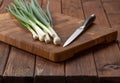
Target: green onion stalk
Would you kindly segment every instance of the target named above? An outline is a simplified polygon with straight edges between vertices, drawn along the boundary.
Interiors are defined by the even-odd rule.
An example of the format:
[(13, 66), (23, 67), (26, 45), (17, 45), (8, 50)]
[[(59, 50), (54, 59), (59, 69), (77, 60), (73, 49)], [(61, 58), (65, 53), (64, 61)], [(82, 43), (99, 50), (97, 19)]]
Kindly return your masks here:
[(16, 17), (23, 26), (25, 26), (25, 28), (31, 32), (33, 36), (33, 39), (39, 39), (41, 41), (45, 41), (46, 43), (50, 43), (51, 41), (51, 39), (53, 39), (53, 43), (56, 45), (60, 45), (61, 44), (61, 40), (59, 36), (57, 34), (53, 28), (52, 18), (49, 10), (49, 0), (47, 5), (46, 8), (46, 13), (43, 11), (39, 4), (37, 0), (33, 0), (29, 1), (25, 0), (14, 0), (14, 2), (9, 4), (8, 9), (10, 13)]

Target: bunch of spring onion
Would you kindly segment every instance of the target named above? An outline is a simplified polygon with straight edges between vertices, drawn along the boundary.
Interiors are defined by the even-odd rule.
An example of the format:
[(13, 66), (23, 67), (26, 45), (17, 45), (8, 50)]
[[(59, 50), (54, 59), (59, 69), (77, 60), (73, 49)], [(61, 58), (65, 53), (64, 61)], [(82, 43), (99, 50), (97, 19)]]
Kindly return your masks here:
[(32, 1), (28, 0), (30, 1), (24, 0), (14, 0), (14, 2), (9, 4), (8, 8), (9, 12), (17, 18), (21, 24), (25, 26), (25, 28), (29, 30), (32, 34), (34, 39), (39, 39), (41, 41), (45, 41), (47, 43), (51, 42), (52, 40), (55, 45), (59, 45), (61, 43), (61, 39), (60, 38), (54, 30), (53, 27), (51, 15), (49, 9), (49, 0), (46, 8), (46, 12), (44, 12), (37, 1), (38, 0), (30, 0)]

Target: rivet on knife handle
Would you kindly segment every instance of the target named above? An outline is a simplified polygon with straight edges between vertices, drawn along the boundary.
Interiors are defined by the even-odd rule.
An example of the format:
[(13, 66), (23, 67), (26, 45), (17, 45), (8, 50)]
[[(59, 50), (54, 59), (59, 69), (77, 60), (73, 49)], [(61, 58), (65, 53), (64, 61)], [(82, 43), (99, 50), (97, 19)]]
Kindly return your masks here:
[(87, 18), (77, 30), (75, 30), (75, 31), (67, 40), (64, 44), (63, 47), (64, 47), (68, 45), (76, 39), (90, 24), (92, 24), (96, 17), (95, 18), (95, 14), (93, 14)]

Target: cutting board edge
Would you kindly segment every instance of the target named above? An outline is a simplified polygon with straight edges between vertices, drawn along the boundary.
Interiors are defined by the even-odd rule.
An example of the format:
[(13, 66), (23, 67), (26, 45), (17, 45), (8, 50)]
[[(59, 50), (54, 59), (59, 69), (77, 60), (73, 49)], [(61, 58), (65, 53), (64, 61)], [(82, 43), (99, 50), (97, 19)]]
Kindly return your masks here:
[[(71, 53), (71, 52), (68, 51), (73, 51), (71, 49), (73, 49), (72, 45), (70, 49), (66, 50), (63, 51), (63, 50), (62, 51), (57, 51), (55, 52), (55, 51), (50, 52), (50, 51), (46, 51), (45, 49), (44, 51), (48, 52), (44, 55), (44, 53), (41, 52), (41, 54), (39, 54), (40, 52), (39, 53), (35, 53), (36, 51), (35, 49), (34, 52), (31, 52), (32, 51), (26, 48), (22, 48), (22, 46), (19, 45), (18, 47), (16, 44), (13, 45), (13, 43), (9, 43), (9, 42), (12, 42), (10, 41), (11, 40), (10, 38), (8, 39), (9, 41), (6, 42), (4, 38), (6, 38), (4, 37), (4, 38), (2, 38), (2, 42), (8, 43), (7, 44), (13, 45), (13, 46), (24, 50), (36, 55), (41, 56), (41, 57), (45, 58), (51, 61), (53, 61), (53, 62), (60, 62), (65, 60), (75, 55), (75, 53), (82, 51), (82, 50), (85, 50), (85, 48), (81, 50), (77, 50), (77, 51)], [(108, 35), (112, 33), (113, 36), (113, 33), (114, 33), (114, 38), (111, 39), (110, 40), (108, 39), (109, 41), (106, 42), (107, 43), (117, 39), (117, 34), (116, 34), (117, 32), (114, 31), (111, 31), (111, 33), (109, 33)], [(73, 45), (76, 48), (80, 46), (75, 46)], [(93, 45), (88, 48), (92, 47)], [(103, 43), (103, 42), (100, 42), (100, 43)], [(1, 36), (2, 34), (0, 34)], [(12, 40), (13, 42), (14, 40)], [(105, 36), (105, 35), (102, 35)], [(33, 49), (33, 48), (30, 48)], [(38, 51), (39, 51), (39, 48)], [(14, 18), (12, 17), (12, 18)], [(105, 38), (105, 39), (107, 39)], [(42, 50), (40, 49), (42, 51)], [(4, 15), (4, 14), (3, 14)], [(7, 15), (7, 14), (6, 15)], [(8, 15), (9, 16), (9, 15)], [(9, 18), (9, 17), (8, 18)], [(11, 17), (10, 17), (11, 18)], [(114, 29), (113, 29), (114, 30)], [(107, 37), (108, 38), (108, 37)], [(75, 49), (76, 50), (76, 49)], [(68, 53), (67, 53), (68, 52)]]
[[(26, 49), (21, 47), (22, 46), (16, 46), (16, 45), (9, 42), (6, 42), (5, 39), (7, 38), (4, 37), (1, 39), (0, 40), (1, 41), (11, 45), (20, 49), (24, 49), (23, 50), (31, 53), (39, 56), (47, 59), (54, 62), (61, 62), (65, 60), (74, 56), (75, 54), (84, 50), (87, 48), (87, 49), (96, 45), (104, 43), (108, 43), (113, 41), (117, 39), (117, 35), (118, 33), (116, 30), (112, 29), (115, 31), (113, 31), (110, 33), (103, 36), (105, 38), (100, 37), (96, 39), (98, 40), (93, 41), (95, 42), (101, 39), (105, 39), (101, 41), (98, 42), (100, 43), (96, 42), (98, 43), (94, 43), (94, 45), (91, 45), (83, 49), (80, 49), (76, 51), (71, 53), (72, 52), (68, 52), (73, 50), (72, 48), (71, 48), (67, 50), (60, 52), (62, 51), (56, 52), (52, 51), (54, 52), (48, 52), (48, 55), (44, 55), (43, 57), (42, 52), (40, 56), (38, 53), (32, 52)], [(76, 46), (74, 50), (75, 50), (79, 48), (78, 47), (80, 48), (84, 46), (83, 44), (83, 46), (82, 45), (78, 46)], [(9, 39), (7, 40), (11, 40), (13, 39)], [(0, 36), (2, 37), (1, 34)], [(88, 41), (87, 43), (89, 43)]]
[[(66, 60), (76, 55), (75, 54), (84, 50), (86, 49), (86, 50), (97, 45), (100, 45), (100, 44), (106, 44), (106, 43), (115, 42), (117, 40), (117, 36), (118, 36), (118, 31), (113, 29), (114, 31), (111, 32), (112, 32), (103, 36), (103, 37), (97, 38), (97, 40), (94, 41), (94, 40), (92, 42), (96, 42), (93, 45), (91, 45), (90, 46), (88, 45), (89, 46), (83, 49), (80, 49), (72, 53), (68, 51), (72, 51), (72, 48), (63, 52), (57, 52), (57, 53), (54, 52), (54, 53), (50, 53), (50, 55), (49, 55), (50, 57), (49, 57), (49, 60), (53, 61), (53, 62), (62, 62), (62, 61)], [(83, 47), (84, 45), (83, 46), (81, 45), (80, 46), (77, 46), (75, 47), (75, 50), (78, 49), (78, 47), (80, 48)], [(90, 41), (86, 43), (90, 43)], [(98, 43), (96, 43), (98, 41)], [(104, 39), (102, 40), (102, 39)], [(67, 52), (65, 53), (65, 52)], [(104, 37), (104, 38), (103, 37)], [(68, 57), (69, 56), (69, 57)]]

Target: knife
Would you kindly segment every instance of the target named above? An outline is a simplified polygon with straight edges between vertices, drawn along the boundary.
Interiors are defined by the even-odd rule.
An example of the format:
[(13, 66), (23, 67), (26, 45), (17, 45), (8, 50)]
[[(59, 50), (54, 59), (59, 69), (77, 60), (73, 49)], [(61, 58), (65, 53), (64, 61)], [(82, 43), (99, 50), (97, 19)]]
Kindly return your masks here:
[(67, 40), (64, 44), (63, 47), (65, 47), (74, 41), (84, 30), (86, 30), (87, 27), (91, 24), (92, 24), (96, 17), (95, 14), (93, 14), (90, 16), (85, 20), (84, 21), (81, 26), (77, 29), (75, 31)]

